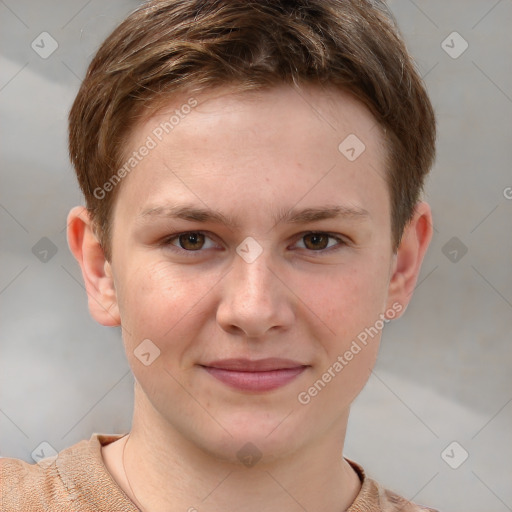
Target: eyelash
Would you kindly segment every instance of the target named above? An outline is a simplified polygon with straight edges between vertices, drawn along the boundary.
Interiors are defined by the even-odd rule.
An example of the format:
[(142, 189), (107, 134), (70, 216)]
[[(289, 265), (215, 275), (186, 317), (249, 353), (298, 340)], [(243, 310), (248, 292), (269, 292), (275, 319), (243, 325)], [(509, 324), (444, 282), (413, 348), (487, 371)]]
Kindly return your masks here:
[[(205, 249), (202, 248), (196, 251), (184, 249), (178, 245), (173, 244), (171, 241), (178, 240), (180, 236), (191, 234), (200, 234), (212, 241), (212, 237), (209, 236), (207, 232), (201, 231), (187, 231), (174, 234), (167, 237), (162, 241), (162, 245), (169, 249), (191, 257), (193, 257), (195, 253), (201, 254)], [(337, 243), (322, 249), (316, 250), (308, 249), (305, 247), (299, 249), (305, 249), (308, 253), (313, 254), (317, 253), (322, 254), (329, 252), (338, 250), (342, 247), (348, 245), (344, 239), (334, 234), (321, 231), (309, 231), (300, 234), (297, 239), (296, 243), (303, 240), (304, 237), (308, 235), (324, 235), (331, 239), (335, 240)]]

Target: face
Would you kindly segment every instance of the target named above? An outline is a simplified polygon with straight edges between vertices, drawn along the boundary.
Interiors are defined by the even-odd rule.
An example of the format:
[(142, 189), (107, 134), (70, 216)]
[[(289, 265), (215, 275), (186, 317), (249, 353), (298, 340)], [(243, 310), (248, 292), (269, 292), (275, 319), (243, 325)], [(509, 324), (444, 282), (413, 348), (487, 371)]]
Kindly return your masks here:
[(229, 458), (250, 441), (265, 455), (281, 456), (340, 433), (346, 423), (349, 405), (363, 387), (374, 364), (385, 317), (398, 316), (402, 307), (389, 292), (396, 259), (391, 243), (390, 200), (385, 181), (385, 143), (374, 119), (364, 106), (345, 93), (312, 88), (297, 91), (285, 85), (268, 91), (235, 94), (226, 89), (203, 97), (166, 133), (160, 128), (184, 102), (175, 102), (134, 130), (127, 146), (127, 158), (152, 139), (155, 144), (122, 182), (114, 209), (111, 272), (127, 355), (139, 387), (135, 414), (147, 415), (177, 435), (212, 454)]

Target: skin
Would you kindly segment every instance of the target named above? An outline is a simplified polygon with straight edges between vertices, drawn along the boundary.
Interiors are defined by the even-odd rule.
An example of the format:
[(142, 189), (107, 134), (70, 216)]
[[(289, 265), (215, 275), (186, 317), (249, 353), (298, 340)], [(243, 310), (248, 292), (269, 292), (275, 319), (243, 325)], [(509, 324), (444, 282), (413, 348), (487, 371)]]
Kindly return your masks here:
[[(342, 457), (350, 404), (366, 383), (376, 359), (380, 332), (305, 406), (298, 401), (298, 394), (308, 389), (348, 349), (359, 334), (398, 306), (402, 314), (410, 300), (432, 232), (431, 210), (426, 202), (419, 203), (396, 252), (392, 248), (389, 195), (385, 181), (386, 141), (369, 110), (345, 92), (307, 87), (298, 90), (284, 85), (267, 91), (236, 93), (226, 88), (197, 97), (199, 104), (123, 179), (113, 212), (112, 261), (106, 261), (85, 209), (77, 206), (69, 214), (68, 242), (83, 271), (92, 317), (105, 326), (121, 325), (127, 357), (136, 379), (133, 424), (125, 452), (125, 475), (121, 459), (126, 437), (103, 448), (104, 463), (123, 490), (147, 511), (180, 510), (295, 511), (300, 510), (337, 511), (347, 509), (360, 491), (359, 477)], [(268, 357), (292, 358), (308, 368), (279, 390), (251, 392), (230, 388), (207, 373), (200, 365), (223, 358), (261, 359)], [(168, 112), (163, 111), (136, 127), (127, 143), (127, 155), (141, 146), (157, 125), (187, 97), (169, 103)], [(306, 209), (324, 210), (335, 206), (363, 211), (367, 214), (318, 219), (276, 220), (281, 215)], [(234, 224), (171, 217), (176, 205), (213, 210), (232, 220)], [(355, 134), (367, 147), (352, 163), (337, 148), (349, 134)], [(146, 367), (133, 352), (147, 338), (160, 349), (160, 356)], [(195, 251), (182, 249), (176, 234), (185, 232), (205, 233), (205, 246)], [(250, 264), (235, 251), (248, 235), (256, 240), (263, 252)], [(262, 455), (254, 467), (245, 467), (236, 453), (250, 441)], [(313, 231), (327, 234), (316, 239), (306, 236)]]

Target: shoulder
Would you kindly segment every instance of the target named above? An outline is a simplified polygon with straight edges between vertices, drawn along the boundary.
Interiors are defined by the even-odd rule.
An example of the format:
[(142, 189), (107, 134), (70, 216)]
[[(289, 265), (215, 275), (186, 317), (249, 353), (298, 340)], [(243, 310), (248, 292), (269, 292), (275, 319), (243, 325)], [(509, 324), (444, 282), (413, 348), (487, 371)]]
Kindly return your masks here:
[(114, 440), (115, 436), (93, 435), (90, 440), (84, 440), (62, 451), (57, 455), (42, 460), (35, 464), (29, 464), (20, 460), (9, 458), (0, 458), (0, 511), (5, 512), (23, 511), (28, 512), (44, 510), (50, 512), (64, 511), (69, 512), (77, 512), (97, 510), (107, 510), (132, 511), (137, 510), (112, 480), (101, 459), (101, 444)]
[(374, 486), (379, 497), (379, 501), (382, 512), (439, 512), (436, 510), (422, 505), (416, 504), (388, 489), (386, 489), (376, 482), (372, 480)]
[(437, 510), (416, 504), (388, 489), (387, 489), (373, 479), (367, 477), (362, 467), (353, 461), (346, 459), (358, 474), (361, 480), (361, 489), (356, 499), (347, 512), (438, 512)]
[[(59, 474), (59, 456), (42, 459), (38, 464), (29, 464), (21, 460), (6, 458), (0, 459), (0, 496), (1, 510), (8, 512), (16, 510), (53, 510), (57, 499), (58, 504), (65, 505), (67, 500), (62, 498), (69, 497), (70, 502), (72, 496), (64, 491), (64, 486)], [(71, 505), (68, 510), (75, 510)]]

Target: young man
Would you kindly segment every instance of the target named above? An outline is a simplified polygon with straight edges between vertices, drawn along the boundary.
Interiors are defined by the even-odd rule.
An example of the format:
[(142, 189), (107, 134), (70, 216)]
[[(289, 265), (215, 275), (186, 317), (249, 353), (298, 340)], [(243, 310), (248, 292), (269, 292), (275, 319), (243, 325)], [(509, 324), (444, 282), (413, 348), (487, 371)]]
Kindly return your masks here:
[(74, 208), (69, 215), (68, 242), (81, 267), (94, 319), (105, 326), (120, 326), (128, 360), (136, 379), (132, 432), (123, 436), (96, 435), (32, 467), (16, 460), (2, 460), (2, 510), (137, 511), (413, 511), (426, 510), (386, 490), (366, 476), (362, 468), (342, 455), (350, 404), (365, 385), (376, 359), (382, 327), (406, 311), (433, 231), (430, 207), (418, 198), (434, 157), (435, 123), (430, 102), (385, 6), (376, 0), (163, 0), (148, 2), (126, 19), (103, 44), (92, 62), (70, 113), (70, 153), (88, 206)]

